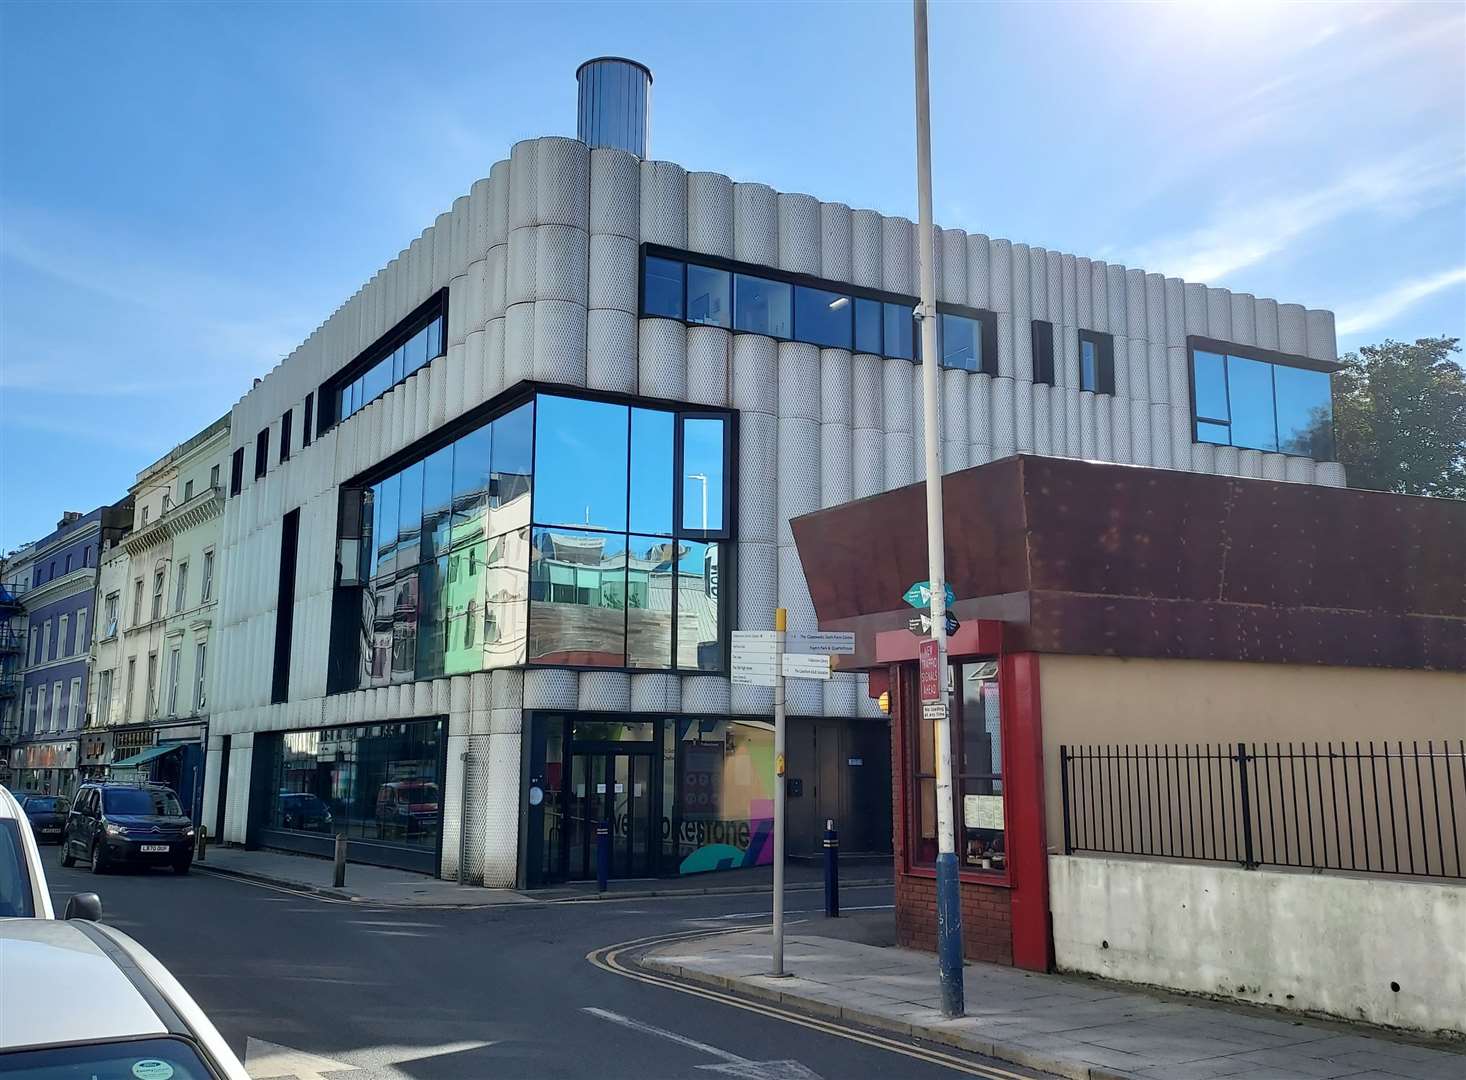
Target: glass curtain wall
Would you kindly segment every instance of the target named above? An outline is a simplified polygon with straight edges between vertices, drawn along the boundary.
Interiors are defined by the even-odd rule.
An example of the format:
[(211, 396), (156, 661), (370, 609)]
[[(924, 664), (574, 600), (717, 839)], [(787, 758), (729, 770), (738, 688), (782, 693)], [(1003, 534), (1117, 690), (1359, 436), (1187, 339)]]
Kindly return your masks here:
[(1218, 353), (1197, 349), (1192, 352), (1193, 414), (1197, 441), (1330, 460), (1334, 454), (1331, 385), (1328, 372), (1288, 366), (1244, 356)]

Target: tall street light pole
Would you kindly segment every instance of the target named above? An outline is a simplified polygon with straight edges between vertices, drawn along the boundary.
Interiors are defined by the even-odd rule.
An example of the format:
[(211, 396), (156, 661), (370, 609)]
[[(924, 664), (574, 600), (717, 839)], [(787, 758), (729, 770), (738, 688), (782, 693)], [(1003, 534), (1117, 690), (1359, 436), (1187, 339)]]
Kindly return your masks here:
[(930, 592), (931, 633), (936, 645), (938, 681), (941, 706), (933, 721), (936, 752), (936, 803), (938, 839), (936, 866), (937, 929), (942, 1011), (947, 1018), (964, 1015), (963, 956), (960, 899), (953, 814), (952, 749), (950, 734), (948, 680), (940, 414), (938, 410), (938, 336), (932, 215), (927, 6), (926, 0), (914, 0), (914, 25), (918, 201), (919, 218), (920, 302), (917, 313), (921, 326), (925, 476)]

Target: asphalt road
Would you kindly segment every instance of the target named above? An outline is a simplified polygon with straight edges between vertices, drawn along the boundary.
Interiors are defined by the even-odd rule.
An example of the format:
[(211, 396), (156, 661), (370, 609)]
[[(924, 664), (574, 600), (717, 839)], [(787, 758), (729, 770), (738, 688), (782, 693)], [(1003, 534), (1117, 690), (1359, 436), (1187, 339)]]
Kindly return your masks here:
[[(556, 1078), (712, 1080), (721, 1075), (763, 1080), (934, 1078), (961, 1075), (954, 1069), (697, 996), (639, 982), (590, 965), (585, 954), (598, 947), (675, 931), (756, 924), (770, 909), (769, 895), (698, 896), (448, 911), (392, 909), (332, 902), (215, 875), (138, 871), (94, 877), (82, 869), (64, 870), (51, 858), (47, 870), (58, 913), (72, 892), (97, 891), (104, 901), (104, 921), (134, 936), (171, 968), (258, 1077), (411, 1078), (418, 1080), (552, 1080)], [(842, 904), (881, 911), (892, 902), (890, 886), (844, 890)], [(791, 919), (821, 919), (819, 892), (794, 892), (787, 905)], [(291, 1051), (330, 1060), (315, 1064)]]

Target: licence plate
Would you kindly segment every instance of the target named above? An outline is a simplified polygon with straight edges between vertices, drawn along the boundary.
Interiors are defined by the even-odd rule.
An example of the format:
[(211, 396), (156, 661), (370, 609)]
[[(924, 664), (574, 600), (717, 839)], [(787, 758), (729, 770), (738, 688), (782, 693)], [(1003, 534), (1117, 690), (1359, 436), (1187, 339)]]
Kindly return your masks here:
[(160, 853), (166, 853), (170, 850), (169, 845), (163, 844), (141, 844), (140, 851), (145, 854)]
[(47, 827), (40, 830), (44, 835), (59, 834), (61, 831), (60, 827)]

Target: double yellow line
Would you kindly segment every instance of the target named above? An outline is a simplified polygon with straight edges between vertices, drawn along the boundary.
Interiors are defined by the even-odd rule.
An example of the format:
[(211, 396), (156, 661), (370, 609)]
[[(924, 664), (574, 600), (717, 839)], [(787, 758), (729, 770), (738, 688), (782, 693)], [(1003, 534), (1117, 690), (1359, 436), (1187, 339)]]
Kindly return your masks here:
[(1029, 1077), (994, 1066), (976, 1063), (949, 1053), (916, 1045), (793, 1011), (779, 1006), (648, 973), (621, 960), (624, 953), (669, 943), (738, 932), (752, 928), (745, 926), (729, 930), (701, 930), (646, 937), (599, 948), (587, 954), (585, 959), (600, 969), (644, 983), (699, 997), (834, 1036), (989, 1080), (1032, 1080)]

